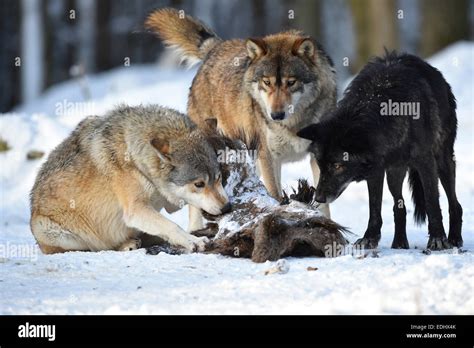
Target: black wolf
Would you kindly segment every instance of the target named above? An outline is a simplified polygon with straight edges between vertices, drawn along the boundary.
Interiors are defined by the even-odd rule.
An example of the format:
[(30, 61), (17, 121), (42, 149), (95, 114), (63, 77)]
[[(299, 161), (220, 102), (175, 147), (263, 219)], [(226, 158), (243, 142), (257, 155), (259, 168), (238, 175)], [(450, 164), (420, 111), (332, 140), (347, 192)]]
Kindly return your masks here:
[[(299, 136), (313, 141), (311, 148), (321, 168), (321, 177), (317, 188), (316, 201), (329, 203), (335, 200), (352, 181), (366, 180), (369, 194), (370, 214), (368, 226), (363, 238), (359, 239), (356, 243), (368, 248), (375, 248), (380, 240), (382, 223), (381, 214), (382, 192), (385, 172), (390, 191), (394, 199), (395, 233), (392, 248), (409, 248), (406, 233), (406, 210), (402, 194), (402, 186), (407, 170), (415, 208), (414, 215), (416, 223), (423, 223), (428, 215), (429, 249), (438, 250), (453, 246), (462, 247), (462, 208), (457, 199), (455, 189), (455, 160), (453, 148), (457, 130), (456, 102), (449, 85), (438, 70), (414, 55), (387, 52), (384, 58), (377, 57), (367, 64), (349, 86), (335, 110), (324, 117), (321, 123), (309, 126), (298, 132)], [(438, 180), (439, 178), (448, 197), (450, 221), (448, 239), (444, 231), (439, 201)]]

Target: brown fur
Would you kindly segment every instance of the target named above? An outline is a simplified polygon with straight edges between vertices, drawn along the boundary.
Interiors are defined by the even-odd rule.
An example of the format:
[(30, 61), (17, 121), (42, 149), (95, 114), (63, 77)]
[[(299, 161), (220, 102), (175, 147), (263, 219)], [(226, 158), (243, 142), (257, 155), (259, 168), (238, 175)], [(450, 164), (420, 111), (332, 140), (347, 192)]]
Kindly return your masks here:
[(208, 33), (207, 36), (211, 35), (215, 35), (213, 31), (202, 22), (187, 15), (182, 15), (179, 11), (170, 8), (166, 8), (152, 14), (148, 17), (145, 23), (145, 27), (157, 32), (166, 45), (178, 48), (183, 56), (190, 57), (195, 57), (199, 59), (204, 59), (209, 50), (212, 48), (214, 44), (221, 41), (216, 37), (210, 41), (204, 42), (202, 38), (202, 33)]
[[(169, 46), (181, 48), (186, 58), (203, 61), (191, 87), (188, 104), (188, 113), (192, 120), (203, 128), (207, 127), (206, 120), (212, 116), (217, 119), (219, 129), (228, 137), (242, 140), (249, 147), (257, 147), (259, 166), (266, 187), (274, 198), (281, 198), (281, 163), (301, 160), (307, 153), (309, 143), (296, 136), (297, 131), (312, 123), (317, 122), (325, 112), (334, 107), (336, 102), (336, 88), (335, 73), (330, 59), (315, 40), (297, 31), (283, 32), (261, 38), (222, 41), (208, 28), (203, 29), (203, 24), (190, 17), (179, 19), (177, 10), (163, 9), (151, 14), (147, 22), (148, 27), (155, 31)], [(289, 116), (281, 121), (273, 121), (268, 114), (277, 114), (286, 111)], [(319, 171), (313, 159), (312, 167), (315, 183), (319, 180)], [(269, 85), (265, 84), (262, 77), (262, 69), (268, 73)], [(295, 85), (289, 86), (287, 81), (296, 79)], [(293, 112), (289, 111), (292, 104), (294, 108)]]

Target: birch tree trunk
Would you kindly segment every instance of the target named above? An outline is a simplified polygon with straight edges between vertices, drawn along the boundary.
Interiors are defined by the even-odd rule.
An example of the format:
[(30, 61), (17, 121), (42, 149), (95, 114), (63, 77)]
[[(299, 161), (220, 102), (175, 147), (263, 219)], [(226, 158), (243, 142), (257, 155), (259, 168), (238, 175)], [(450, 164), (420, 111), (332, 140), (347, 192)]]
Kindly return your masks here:
[(422, 0), (421, 4), (422, 22), (421, 54), (425, 57), (429, 56), (453, 42), (464, 39), (468, 39), (469, 35), (469, 5), (468, 0), (457, 0), (453, 1), (437, 0)]
[(371, 56), (383, 54), (384, 47), (390, 50), (399, 48), (397, 12), (396, 0), (387, 0), (383, 1), (377, 0), (350, 0), (351, 11), (354, 19), (354, 28), (356, 35), (356, 61), (354, 66), (353, 72), (357, 72), (367, 61)]

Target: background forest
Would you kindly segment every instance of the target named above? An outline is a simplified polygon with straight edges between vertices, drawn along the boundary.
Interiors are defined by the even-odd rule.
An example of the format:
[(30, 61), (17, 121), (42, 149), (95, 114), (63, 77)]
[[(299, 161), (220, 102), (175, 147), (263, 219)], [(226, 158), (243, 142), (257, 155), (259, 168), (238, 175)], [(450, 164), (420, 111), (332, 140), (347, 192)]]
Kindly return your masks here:
[(1, 78), (0, 112), (8, 111), (17, 104), (33, 100), (51, 85), (84, 74), (90, 74), (117, 67), (156, 61), (162, 48), (161, 44), (152, 34), (145, 31), (142, 24), (148, 13), (154, 9), (166, 6), (173, 6), (201, 19), (210, 25), (223, 38), (245, 37), (263, 35), (291, 28), (301, 29), (318, 39), (334, 59), (341, 82), (358, 71), (371, 55), (381, 53), (383, 47), (399, 49), (427, 57), (453, 42), (461, 40), (472, 40), (474, 36), (474, 0), (466, 0), (241, 0), (4, 0), (0, 0), (0, 74)]

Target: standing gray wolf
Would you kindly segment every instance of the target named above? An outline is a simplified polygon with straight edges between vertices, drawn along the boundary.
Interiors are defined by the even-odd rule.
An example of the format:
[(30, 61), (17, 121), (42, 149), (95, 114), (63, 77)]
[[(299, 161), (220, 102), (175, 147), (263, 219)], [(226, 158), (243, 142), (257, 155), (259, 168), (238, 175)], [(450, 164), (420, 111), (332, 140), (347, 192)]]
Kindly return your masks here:
[(230, 209), (228, 198), (222, 186), (220, 170), (215, 151), (208, 143), (204, 133), (196, 127), (188, 117), (175, 111), (157, 106), (143, 107), (120, 107), (103, 117), (90, 117), (82, 121), (68, 138), (63, 141), (51, 154), (40, 170), (31, 193), (31, 229), (43, 253), (53, 253), (74, 250), (129, 250), (139, 247), (139, 235), (143, 233), (159, 237), (172, 244), (183, 248), (187, 251), (203, 250), (206, 240), (189, 234), (159, 213), (163, 207), (169, 212), (175, 211), (186, 202), (214, 215), (224, 213)]
[[(368, 227), (363, 238), (356, 242), (362, 246), (372, 248), (376, 247), (380, 239), (382, 222), (381, 213), (382, 192), (385, 172), (390, 191), (394, 199), (395, 233), (392, 248), (409, 248), (406, 233), (406, 209), (402, 194), (402, 186), (407, 170), (415, 208), (414, 214), (416, 222), (423, 223), (428, 216), (429, 249), (438, 250), (453, 246), (461, 247), (463, 242), (461, 234), (462, 218), (462, 209), (457, 199), (455, 189), (455, 170), (454, 145), (457, 129), (456, 102), (449, 85), (438, 70), (416, 56), (386, 52), (386, 57), (378, 58), (367, 64), (347, 89), (336, 110), (321, 123), (309, 126), (298, 133), (302, 137), (313, 140), (312, 149), (321, 168), (321, 178), (317, 188), (316, 199), (320, 202), (333, 202), (352, 181), (366, 180), (368, 185), (370, 212)], [(444, 231), (439, 201), (438, 180), (439, 178), (448, 198), (450, 219), (448, 240)]]
[[(205, 127), (207, 118), (217, 118), (219, 131), (229, 138), (242, 140), (248, 148), (256, 149), (258, 154), (258, 167), (266, 187), (270, 194), (277, 199), (281, 198), (281, 167), (284, 162), (301, 160), (308, 152), (309, 141), (297, 137), (296, 132), (306, 126), (319, 120), (326, 111), (336, 106), (336, 77), (332, 61), (319, 44), (313, 39), (297, 31), (284, 32), (260, 38), (223, 41), (209, 28), (201, 22), (174, 9), (165, 8), (155, 11), (148, 18), (145, 24), (147, 28), (153, 30), (180, 59), (190, 65), (202, 62), (190, 90), (188, 105), (188, 115), (200, 127)], [(320, 172), (313, 158), (312, 165), (315, 185), (318, 181)], [(329, 216), (329, 209), (325, 205), (324, 210)]]

